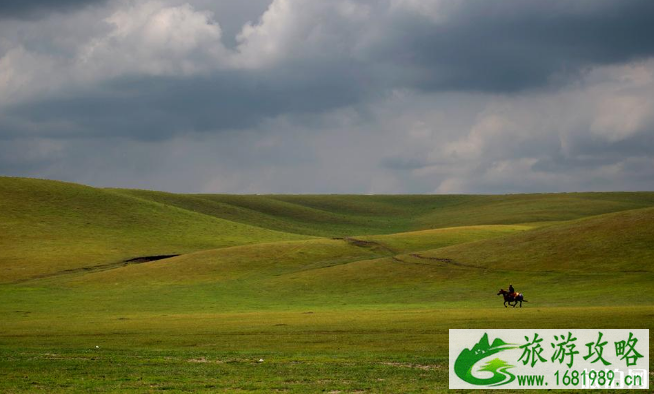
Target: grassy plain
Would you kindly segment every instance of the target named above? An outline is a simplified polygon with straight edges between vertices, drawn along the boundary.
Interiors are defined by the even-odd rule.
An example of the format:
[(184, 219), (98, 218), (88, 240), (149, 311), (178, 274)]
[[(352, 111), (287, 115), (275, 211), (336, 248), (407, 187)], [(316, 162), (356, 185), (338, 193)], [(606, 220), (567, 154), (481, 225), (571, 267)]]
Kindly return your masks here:
[[(0, 392), (134, 391), (327, 392), (435, 392), (447, 390), (447, 344), (449, 328), (654, 328), (654, 208), (654, 193), (589, 193), (494, 196), (262, 196), (178, 195), (158, 192), (98, 189), (68, 183), (0, 177)], [(496, 291), (512, 282), (528, 301), (522, 309), (504, 308)], [(134, 257), (177, 253), (181, 256), (137, 264), (124, 261)]]

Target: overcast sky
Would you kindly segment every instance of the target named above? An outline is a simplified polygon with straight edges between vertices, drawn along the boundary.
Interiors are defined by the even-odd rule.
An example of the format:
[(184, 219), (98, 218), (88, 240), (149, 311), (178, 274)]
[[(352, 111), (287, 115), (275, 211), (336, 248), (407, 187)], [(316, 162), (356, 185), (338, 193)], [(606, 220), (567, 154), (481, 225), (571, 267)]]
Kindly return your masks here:
[(0, 2), (0, 175), (48, 178), (101, 186), (141, 188), (181, 192), (267, 193), (497, 193), (626, 190), (654, 190), (654, 0), (505, 0), (501, 1), (447, 0), (169, 0), (147, 1), (105, 0), (4, 0)]

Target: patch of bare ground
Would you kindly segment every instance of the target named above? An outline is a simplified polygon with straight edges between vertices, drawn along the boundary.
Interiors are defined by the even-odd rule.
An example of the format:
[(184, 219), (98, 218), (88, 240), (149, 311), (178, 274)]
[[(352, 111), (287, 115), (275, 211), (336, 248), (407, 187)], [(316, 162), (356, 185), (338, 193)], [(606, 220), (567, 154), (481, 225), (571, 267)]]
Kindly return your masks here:
[(434, 364), (435, 365), (414, 364), (410, 363), (392, 362), (383, 362), (379, 364), (396, 367), (418, 369), (427, 371), (430, 370), (434, 370), (446, 368), (442, 365)]
[(425, 256), (415, 253), (409, 255), (417, 259), (436, 261), (442, 263), (455, 266), (469, 268), (483, 269), (487, 269), (487, 267), (461, 263), (448, 258), (444, 258)]
[(88, 273), (105, 271), (122, 267), (129, 265), (146, 263), (165, 259), (180, 256), (177, 254), (172, 255), (163, 255), (143, 256), (137, 257), (122, 261), (96, 265), (70, 269), (39, 275), (23, 279), (13, 282), (14, 283), (22, 283), (33, 280), (80, 273)]
[(333, 240), (342, 240), (353, 245), (358, 247), (369, 248), (375, 248), (384, 251), (388, 253), (394, 254), (397, 252), (390, 248), (378, 242), (372, 241), (362, 240), (351, 237), (337, 237)]

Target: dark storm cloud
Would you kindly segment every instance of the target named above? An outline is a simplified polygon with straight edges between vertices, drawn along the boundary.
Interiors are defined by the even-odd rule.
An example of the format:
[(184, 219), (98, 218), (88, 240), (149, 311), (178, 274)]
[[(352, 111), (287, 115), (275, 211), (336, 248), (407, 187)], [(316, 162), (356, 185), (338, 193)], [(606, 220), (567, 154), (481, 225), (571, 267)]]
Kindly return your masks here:
[[(557, 149), (545, 149), (541, 151), (541, 157), (531, 167), (534, 171), (556, 173), (563, 173), (577, 169), (590, 169), (619, 163), (626, 158), (645, 158), (652, 155), (654, 151), (654, 129), (619, 141), (611, 142), (595, 138), (591, 138), (587, 135), (580, 133), (576, 140), (571, 141), (571, 147), (567, 155)], [(531, 157), (538, 157), (537, 153)]]
[[(284, 114), (311, 114), (359, 102), (362, 94), (344, 70), (340, 78), (314, 79), (282, 73), (260, 76), (234, 72), (217, 72), (207, 77), (180, 78), (176, 77), (150, 77), (126, 78), (110, 81), (88, 91), (78, 92), (67, 97), (58, 97), (39, 100), (13, 106), (6, 110), (5, 122), (0, 115), (0, 138), (14, 138), (30, 131), (36, 125), (44, 125), (43, 134), (49, 137), (110, 136), (125, 136), (135, 139), (149, 140), (171, 138), (175, 133), (194, 131), (206, 132), (233, 129), (254, 128), (264, 119)], [(6, 119), (30, 119), (29, 125), (22, 127), (20, 122), (11, 122)], [(68, 128), (48, 126), (67, 123)]]
[[(413, 88), (425, 91), (462, 91), (511, 92), (556, 84), (555, 77), (566, 83), (589, 66), (621, 62), (654, 54), (654, 1), (645, 0), (607, 1), (553, 1), (508, 0), (500, 2), (461, 1), (445, 11), (441, 19), (434, 19), (408, 9), (383, 12), (384, 3), (369, 3), (375, 10), (365, 26), (352, 28), (351, 37), (340, 37), (338, 41), (315, 42), (318, 47), (310, 47), (311, 54), (320, 56), (319, 60), (292, 48), (286, 57), (270, 67), (227, 71), (213, 71), (209, 76), (156, 77), (150, 76), (120, 77), (98, 85), (52, 97), (25, 102), (5, 112), (38, 123), (67, 122), (79, 126), (69, 129), (70, 134), (81, 132), (97, 135), (130, 135), (136, 138), (167, 138), (175, 133), (193, 130), (203, 131), (254, 127), (263, 119), (283, 114), (317, 113), (374, 100), (392, 89)], [(321, 32), (326, 36), (348, 32), (342, 21), (331, 23), (322, 21)], [(22, 6), (12, 0), (4, 9), (37, 9), (43, 3), (27, 2)], [(217, 20), (229, 19), (225, 13), (237, 6), (226, 2), (225, 8), (215, 8)], [(361, 43), (354, 32), (373, 31), (375, 39)], [(266, 2), (241, 10), (246, 14), (262, 8)], [(71, 1), (58, 3), (62, 7), (88, 3)], [(21, 131), (6, 127), (1, 133), (6, 135)], [(406, 167), (406, 163), (389, 163), (390, 167)], [(305, 37), (301, 36), (292, 38), (300, 43)], [(311, 35), (312, 30), (295, 34)]]
[(57, 11), (62, 12), (70, 10), (77, 9), (91, 5), (104, 3), (109, 0), (2, 0), (0, 3), (0, 19), (11, 18), (25, 18), (30, 19), (42, 17), (53, 11)]
[[(636, 188), (654, 178), (652, 100), (654, 62), (632, 63), (654, 56), (654, 1), (649, 0), (359, 1), (276, 1), (264, 18), (260, 16), (270, 1), (208, 0), (18, 2), (0, 0), (0, 81), (0, 174), (43, 176), (106, 185), (139, 187), (148, 178), (147, 187), (181, 191), (260, 192), (486, 192), (571, 190), (595, 187), (586, 177), (608, 182), (602, 188)], [(81, 6), (107, 4), (75, 13)]]
[(415, 88), (426, 90), (469, 90), (497, 92), (509, 92), (568, 81), (586, 68), (595, 65), (618, 63), (654, 55), (654, 2), (647, 0), (610, 1), (606, 0), (569, 1), (565, 0), (541, 1), (512, 0), (491, 2), (470, 0), (455, 3), (459, 6), (435, 21), (427, 16), (421, 17), (413, 13), (402, 13), (393, 19), (388, 34), (378, 42), (372, 54), (380, 61), (397, 67), (394, 71), (404, 74), (405, 81)]

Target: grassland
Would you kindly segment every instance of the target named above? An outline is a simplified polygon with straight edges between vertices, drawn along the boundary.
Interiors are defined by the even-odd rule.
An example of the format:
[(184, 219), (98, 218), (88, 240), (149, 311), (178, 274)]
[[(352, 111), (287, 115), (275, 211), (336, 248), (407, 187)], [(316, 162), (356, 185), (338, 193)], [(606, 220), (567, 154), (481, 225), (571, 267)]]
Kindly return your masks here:
[[(585, 193), (495, 196), (260, 196), (186, 195), (134, 190), (100, 189), (59, 182), (0, 177), (0, 392), (132, 391), (341, 392), (433, 392), (447, 390), (447, 332), (448, 328), (654, 328), (654, 193)], [(530, 302), (521, 309), (504, 309), (496, 291), (512, 282)], [(124, 261), (134, 257), (175, 254), (180, 256), (138, 264)]]

